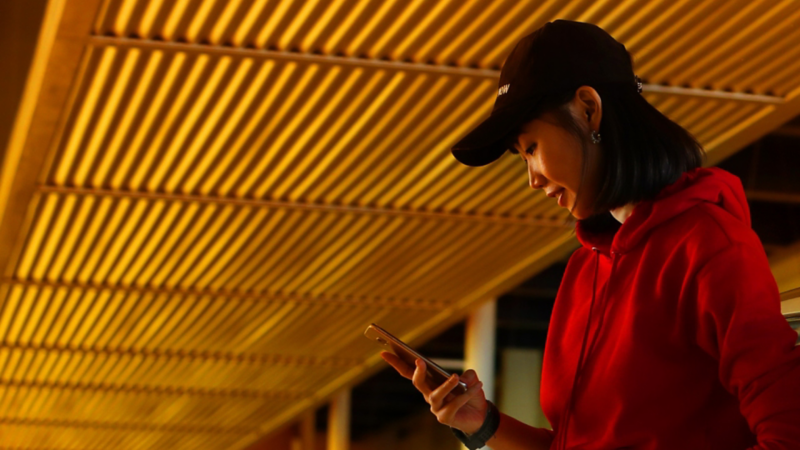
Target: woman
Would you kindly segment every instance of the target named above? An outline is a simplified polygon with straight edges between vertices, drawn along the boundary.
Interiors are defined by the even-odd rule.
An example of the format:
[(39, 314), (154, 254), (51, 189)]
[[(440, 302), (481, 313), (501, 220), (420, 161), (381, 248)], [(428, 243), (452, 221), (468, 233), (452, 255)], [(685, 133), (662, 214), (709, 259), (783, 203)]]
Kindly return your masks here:
[[(701, 168), (703, 151), (691, 135), (657, 111), (643, 97), (626, 48), (595, 25), (560, 20), (549, 23), (519, 42), (503, 65), (496, 102), (491, 116), (452, 148), (454, 156), (463, 163), (475, 167), (491, 163), (508, 150), (519, 155), (527, 166), (531, 188), (542, 189), (577, 219), (576, 234), (582, 246), (570, 257), (552, 314), (544, 358), (541, 391), (542, 407), (554, 430), (531, 428), (499, 412), (484, 396), (478, 376), (471, 369), (432, 390), (424, 383), (424, 362), (412, 369), (387, 352), (381, 356), (420, 390), (439, 421), (450, 426), (469, 448), (517, 449), (610, 448), (663, 449), (800, 449), (800, 348), (795, 348), (797, 336), (781, 315), (778, 290), (759, 239), (751, 229), (749, 211), (740, 180), (723, 170)], [(449, 394), (460, 378), (470, 387), (464, 395)]]

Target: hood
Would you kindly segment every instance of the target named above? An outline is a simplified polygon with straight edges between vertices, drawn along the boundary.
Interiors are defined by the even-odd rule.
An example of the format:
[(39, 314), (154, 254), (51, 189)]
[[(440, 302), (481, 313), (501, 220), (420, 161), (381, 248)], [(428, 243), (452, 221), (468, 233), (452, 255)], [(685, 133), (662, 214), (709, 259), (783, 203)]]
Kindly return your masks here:
[(655, 199), (641, 202), (635, 207), (630, 216), (616, 232), (596, 233), (589, 232), (578, 222), (576, 229), (576, 234), (581, 244), (588, 249), (597, 248), (607, 256), (611, 250), (617, 253), (625, 253), (634, 247), (646, 237), (652, 229), (680, 214), (684, 211), (700, 203), (711, 203), (725, 210), (749, 227), (751, 226), (750, 213), (741, 181), (738, 177), (720, 168), (698, 168), (684, 173), (676, 182), (664, 188)]

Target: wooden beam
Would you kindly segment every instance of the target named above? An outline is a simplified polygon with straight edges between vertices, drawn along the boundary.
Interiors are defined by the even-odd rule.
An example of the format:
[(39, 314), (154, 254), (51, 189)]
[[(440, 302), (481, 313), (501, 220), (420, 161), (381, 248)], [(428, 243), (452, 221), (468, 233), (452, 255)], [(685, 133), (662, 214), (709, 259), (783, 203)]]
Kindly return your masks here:
[(785, 97), (786, 101), (779, 105), (768, 105), (730, 129), (722, 133), (705, 146), (708, 153), (706, 165), (713, 166), (743, 148), (777, 129), (787, 122), (800, 115), (800, 86), (792, 91)]
[(449, 306), (449, 302), (445, 300), (433, 300), (390, 298), (355, 298), (324, 295), (267, 293), (219, 289), (139, 286), (131, 285), (49, 281), (43, 280), (24, 280), (8, 277), (0, 280), (0, 286), (17, 286), (101, 292), (121, 292), (142, 295), (176, 295), (194, 297), (210, 297), (222, 300), (230, 300), (262, 302), (311, 303), (322, 303), (346, 306), (371, 307), (381, 307), (390, 309), (439, 311)]
[(772, 203), (800, 204), (800, 193), (793, 193), (772, 191), (746, 190), (746, 196), (748, 200), (760, 201)]
[(778, 128), (770, 133), (771, 134), (779, 136), (800, 138), (800, 126), (792, 125), (785, 125)]
[[(488, 69), (384, 60), (304, 53), (191, 43), (170, 42), (120, 37), (93, 35), (91, 39), (92, 46), (111, 46), (123, 48), (133, 48), (197, 54), (250, 58), (258, 60), (275, 60), (312, 63), (329, 66), (350, 66), (442, 75), (448, 75), (499, 80), (500, 70)], [(663, 94), (769, 104), (779, 104), (784, 101), (783, 97), (716, 90), (647, 84), (643, 84), (643, 91)]]
[(208, 196), (185, 194), (171, 194), (152, 192), (80, 188), (60, 186), (44, 185), (39, 188), (40, 193), (53, 193), (64, 195), (90, 196), (150, 200), (159, 200), (173, 202), (244, 206), (259, 208), (267, 208), (297, 210), (309, 210), (345, 214), (356, 214), (371, 215), (380, 217), (391, 216), (396, 216), (447, 221), (489, 223), (516, 225), (526, 225), (534, 227), (562, 228), (569, 229), (574, 228), (574, 222), (555, 219), (540, 219), (528, 217), (512, 217), (488, 214), (480, 215), (452, 212), (443, 212), (355, 206), (294, 202), (275, 200)]
[[(28, 77), (0, 171), (0, 276), (13, 274), (15, 262), (19, 255), (19, 243), (24, 242), (35, 211), (37, 182), (52, 156), (66, 117), (64, 111), (69, 103), (75, 80), (81, 77), (81, 64), (94, 17), (101, 0), (50, 0), (47, 5)], [(8, 285), (1, 285), (0, 290), (0, 299), (6, 298)]]

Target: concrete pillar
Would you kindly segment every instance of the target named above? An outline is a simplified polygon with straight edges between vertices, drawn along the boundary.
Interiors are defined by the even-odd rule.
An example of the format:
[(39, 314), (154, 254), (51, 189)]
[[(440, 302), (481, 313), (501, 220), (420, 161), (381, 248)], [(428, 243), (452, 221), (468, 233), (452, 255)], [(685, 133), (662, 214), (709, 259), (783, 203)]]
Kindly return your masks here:
[(315, 411), (312, 410), (304, 414), (299, 425), (299, 436), (302, 450), (315, 450), (316, 434), (316, 420)]
[(487, 399), (494, 401), (495, 385), (496, 324), (496, 313), (497, 303), (496, 299), (491, 299), (476, 310), (467, 318), (465, 342), (465, 369), (472, 369), (476, 371), (482, 383)]
[(501, 367), (502, 387), (498, 406), (507, 414), (528, 425), (541, 428), (550, 428), (541, 408), (539, 399), (542, 361), (542, 351), (537, 349), (519, 349), (509, 348), (502, 351), (501, 357), (502, 363)]
[(335, 395), (330, 405), (328, 423), (327, 450), (348, 450), (350, 442), (351, 393), (348, 388)]
[[(466, 324), (464, 369), (474, 369), (483, 383), (484, 391), (488, 400), (494, 401), (495, 383), (496, 325), (496, 313), (497, 303), (496, 299), (491, 299), (473, 312), (467, 319)], [(467, 449), (463, 445), (461, 449)]]

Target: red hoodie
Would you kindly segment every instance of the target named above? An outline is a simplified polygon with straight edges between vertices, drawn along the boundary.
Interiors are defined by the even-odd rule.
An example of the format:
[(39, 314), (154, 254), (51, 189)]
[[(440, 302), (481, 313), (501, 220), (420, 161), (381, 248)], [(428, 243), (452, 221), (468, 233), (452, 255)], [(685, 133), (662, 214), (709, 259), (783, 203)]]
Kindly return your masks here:
[(555, 303), (545, 350), (541, 390), (542, 407), (555, 432), (552, 449), (800, 449), (800, 347), (795, 347), (798, 336), (781, 314), (778, 289), (759, 239), (751, 229), (749, 210), (740, 179), (716, 167), (687, 172), (675, 183), (665, 188), (654, 201), (641, 202), (615, 234), (593, 234), (578, 226), (576, 233), (582, 246), (571, 256)]

